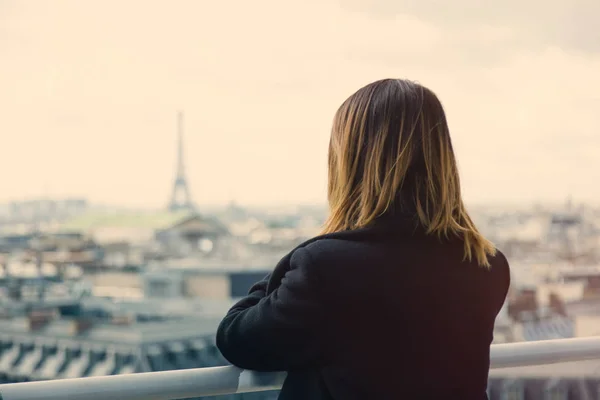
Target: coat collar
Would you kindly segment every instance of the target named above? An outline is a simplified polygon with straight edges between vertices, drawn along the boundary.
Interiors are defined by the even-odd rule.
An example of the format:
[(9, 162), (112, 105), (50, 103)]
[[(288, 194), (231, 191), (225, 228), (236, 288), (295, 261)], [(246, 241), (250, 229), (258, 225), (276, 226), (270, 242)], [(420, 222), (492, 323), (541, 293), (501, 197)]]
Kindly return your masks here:
[(330, 239), (337, 239), (353, 241), (360, 241), (374, 239), (388, 236), (411, 237), (422, 236), (426, 234), (424, 229), (418, 221), (416, 213), (400, 211), (385, 214), (378, 218), (370, 224), (362, 228), (319, 235), (308, 240), (297, 246), (290, 254), (299, 248), (304, 247), (319, 240)]
[(280, 283), (286, 272), (289, 271), (291, 258), (294, 252), (299, 249), (321, 240), (334, 239), (353, 241), (371, 241), (388, 237), (393, 236), (400, 238), (417, 237), (426, 235), (425, 230), (418, 222), (416, 214), (405, 212), (395, 212), (386, 214), (380, 217), (367, 226), (362, 228), (319, 235), (309, 239), (297, 246), (279, 261), (272, 274), (268, 277), (269, 281), (267, 289), (267, 293), (271, 293)]

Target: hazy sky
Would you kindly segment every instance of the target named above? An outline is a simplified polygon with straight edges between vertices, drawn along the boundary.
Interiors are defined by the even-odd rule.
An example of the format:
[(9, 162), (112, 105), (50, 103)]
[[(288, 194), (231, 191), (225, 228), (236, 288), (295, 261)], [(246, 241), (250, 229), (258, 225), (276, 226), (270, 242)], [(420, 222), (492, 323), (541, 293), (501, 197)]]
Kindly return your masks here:
[(194, 199), (200, 204), (236, 201), (249, 204), (325, 201), (326, 153), (331, 119), (338, 105), (358, 87), (382, 77), (401, 77), (419, 81), (437, 92), (446, 106), (461, 169), (465, 198), (471, 202), (557, 200), (572, 194), (575, 199), (600, 200), (600, 30), (596, 27), (600, 11), (599, 0), (496, 1), (488, 0), (316, 0), (288, 1), (274, 0), (236, 1), (163, 0), (0, 0), (0, 132), (3, 150), (0, 156), (1, 202), (39, 196), (83, 195), (95, 202), (147, 207), (161, 206), (168, 201), (175, 165), (175, 125), (177, 109), (185, 110), (187, 169)]

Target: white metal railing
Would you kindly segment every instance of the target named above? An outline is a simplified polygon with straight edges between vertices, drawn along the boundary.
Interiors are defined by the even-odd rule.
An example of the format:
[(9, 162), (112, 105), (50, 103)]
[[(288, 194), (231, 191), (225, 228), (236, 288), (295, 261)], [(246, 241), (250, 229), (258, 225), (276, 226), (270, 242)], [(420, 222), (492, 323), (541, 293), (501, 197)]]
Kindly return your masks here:
[[(261, 373), (246, 371), (230, 366), (222, 367), (133, 374), (112, 376), (32, 382), (0, 385), (0, 400), (101, 400), (117, 398), (123, 400), (167, 400), (271, 390), (279, 389), (285, 377), (285, 373)], [(491, 369), (549, 364), (594, 359), (600, 359), (600, 336), (583, 338), (551, 340), (493, 345), (491, 349)]]

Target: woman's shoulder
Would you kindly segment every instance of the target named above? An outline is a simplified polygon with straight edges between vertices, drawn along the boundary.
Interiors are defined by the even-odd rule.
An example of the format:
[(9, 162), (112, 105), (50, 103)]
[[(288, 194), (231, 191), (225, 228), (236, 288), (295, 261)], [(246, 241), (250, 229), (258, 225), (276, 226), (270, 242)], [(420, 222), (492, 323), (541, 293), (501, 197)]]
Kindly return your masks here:
[(298, 247), (288, 255), (291, 264), (294, 268), (300, 266), (309, 269), (313, 269), (317, 275), (335, 274), (342, 273), (346, 274), (355, 269), (361, 270), (365, 263), (370, 263), (381, 256), (381, 250), (377, 245), (366, 242), (349, 240), (341, 238), (332, 238), (328, 237), (311, 241)]
[(509, 262), (506, 256), (501, 250), (496, 248), (496, 251), (494, 255), (487, 257), (490, 263), (491, 271), (495, 270), (499, 272), (510, 273), (510, 269)]
[(368, 243), (359, 241), (355, 241), (338, 238), (325, 237), (312, 240), (305, 244), (298, 247), (294, 252), (301, 251), (308, 253), (312, 259), (326, 259), (333, 258), (337, 259), (346, 257), (360, 253), (368, 252), (370, 247)]
[(496, 249), (496, 253), (492, 256), (488, 258), (490, 265), (490, 270), (493, 274), (501, 276), (508, 287), (510, 284), (511, 276), (509, 262), (507, 258), (501, 250)]

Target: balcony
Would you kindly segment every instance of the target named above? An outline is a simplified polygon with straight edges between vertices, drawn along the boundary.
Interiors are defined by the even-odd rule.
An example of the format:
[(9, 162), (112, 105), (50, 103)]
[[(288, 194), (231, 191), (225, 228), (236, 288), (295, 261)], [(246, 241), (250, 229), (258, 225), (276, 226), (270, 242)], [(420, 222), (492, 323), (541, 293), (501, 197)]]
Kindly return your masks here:
[[(285, 373), (270, 374), (251, 372), (229, 366), (221, 367), (170, 371), (72, 379), (32, 382), (0, 385), (0, 400), (101, 400), (117, 398), (123, 400), (167, 400), (275, 390), (279, 389), (285, 377)], [(491, 369), (531, 366), (600, 359), (600, 337), (595, 337), (528, 342), (493, 345), (491, 351)]]

